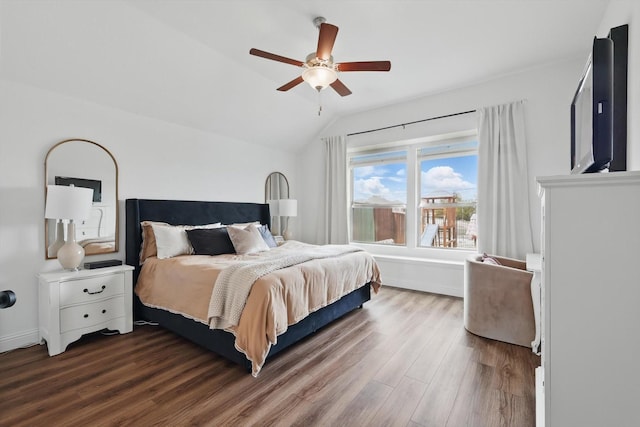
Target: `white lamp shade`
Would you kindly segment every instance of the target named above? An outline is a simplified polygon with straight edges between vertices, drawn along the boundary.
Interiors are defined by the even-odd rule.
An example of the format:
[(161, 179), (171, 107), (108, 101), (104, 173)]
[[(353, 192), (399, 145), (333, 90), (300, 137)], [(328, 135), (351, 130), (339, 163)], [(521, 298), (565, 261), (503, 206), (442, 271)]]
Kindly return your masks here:
[(280, 199), (279, 204), (278, 215), (286, 217), (293, 217), (297, 216), (297, 200), (293, 199)]
[(270, 214), (272, 216), (279, 216), (279, 200), (275, 199), (276, 200), (272, 199), (273, 200), (268, 200), (267, 203), (269, 204)]
[(93, 197), (93, 190), (88, 188), (71, 186), (47, 185), (47, 192), (45, 214), (45, 218), (54, 219), (59, 219), (80, 220), (88, 218), (91, 210)]

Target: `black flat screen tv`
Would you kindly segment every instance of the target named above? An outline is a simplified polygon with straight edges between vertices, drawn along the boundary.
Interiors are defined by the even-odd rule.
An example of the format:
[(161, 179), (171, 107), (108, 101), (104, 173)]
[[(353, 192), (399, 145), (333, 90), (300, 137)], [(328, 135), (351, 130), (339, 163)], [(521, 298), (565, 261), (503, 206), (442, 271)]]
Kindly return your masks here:
[(576, 174), (608, 171), (609, 165), (613, 157), (613, 73), (613, 41), (608, 38), (594, 38), (593, 47), (571, 105), (571, 173)]
[(93, 202), (97, 203), (101, 202), (102, 184), (100, 180), (80, 178), (69, 177), (55, 176), (55, 185), (62, 185), (66, 186), (73, 185), (79, 187), (89, 188), (93, 190)]

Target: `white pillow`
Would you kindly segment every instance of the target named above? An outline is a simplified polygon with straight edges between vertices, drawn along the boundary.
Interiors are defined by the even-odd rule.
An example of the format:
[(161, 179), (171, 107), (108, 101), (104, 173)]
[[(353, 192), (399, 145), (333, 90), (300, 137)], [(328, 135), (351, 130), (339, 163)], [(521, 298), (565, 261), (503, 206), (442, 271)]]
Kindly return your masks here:
[(184, 226), (168, 226), (156, 224), (152, 224), (153, 229), (156, 241), (157, 251), (157, 257), (160, 259), (170, 258), (175, 256), (189, 254), (193, 253), (193, 249), (188, 239)]
[(252, 224), (244, 228), (240, 228), (232, 226), (228, 227), (227, 228), (228, 233), (237, 254), (246, 254), (266, 251), (270, 249), (263, 238), (256, 226)]

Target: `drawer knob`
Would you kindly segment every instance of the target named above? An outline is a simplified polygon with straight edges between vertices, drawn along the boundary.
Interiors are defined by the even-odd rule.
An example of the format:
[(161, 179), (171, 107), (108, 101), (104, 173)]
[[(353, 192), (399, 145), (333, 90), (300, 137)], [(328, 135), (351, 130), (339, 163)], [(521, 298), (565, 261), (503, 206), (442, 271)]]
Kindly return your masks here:
[(82, 317), (87, 318), (90, 316), (88, 314), (83, 314), (85, 315)]
[(103, 309), (102, 312), (103, 314), (106, 313), (106, 309)]
[(86, 288), (82, 291), (90, 295), (100, 294), (101, 293), (105, 290), (106, 286), (104, 285), (102, 285), (100, 290), (96, 291), (90, 291)]

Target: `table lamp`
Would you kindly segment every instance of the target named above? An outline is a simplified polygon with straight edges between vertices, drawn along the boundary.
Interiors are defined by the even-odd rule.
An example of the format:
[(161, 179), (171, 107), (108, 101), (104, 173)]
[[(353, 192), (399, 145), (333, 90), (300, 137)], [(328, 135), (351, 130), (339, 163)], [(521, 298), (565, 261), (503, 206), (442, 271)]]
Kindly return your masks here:
[(290, 240), (293, 236), (289, 228), (289, 217), (293, 217), (297, 216), (297, 199), (280, 199), (278, 205), (278, 215), (282, 217), (286, 217), (285, 228), (282, 234), (285, 240)]
[[(62, 223), (62, 220), (68, 220), (67, 229), (67, 237), (65, 242), (57, 251), (57, 259), (65, 270), (78, 270), (81, 263), (84, 257), (84, 249), (76, 243), (75, 232), (75, 225), (74, 220), (80, 220), (88, 218), (92, 206), (93, 194), (93, 190), (87, 188), (70, 186), (48, 185), (47, 192), (45, 214), (45, 218), (50, 219), (55, 219), (58, 223)], [(57, 227), (57, 232), (62, 232), (62, 227)], [(61, 236), (56, 236), (57, 242)]]

